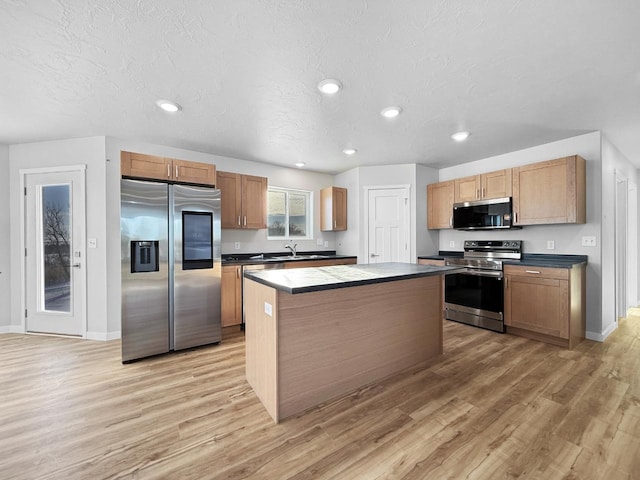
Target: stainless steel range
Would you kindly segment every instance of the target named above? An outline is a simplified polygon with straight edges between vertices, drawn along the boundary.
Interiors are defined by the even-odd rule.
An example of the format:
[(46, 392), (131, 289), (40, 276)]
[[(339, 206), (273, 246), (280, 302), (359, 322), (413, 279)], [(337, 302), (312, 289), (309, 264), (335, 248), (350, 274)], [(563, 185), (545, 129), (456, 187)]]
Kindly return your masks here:
[(466, 271), (445, 276), (445, 318), (456, 321), (504, 333), (504, 293), (503, 260), (520, 260), (522, 253), (522, 240), (466, 240), (464, 244), (464, 257), (445, 257), (445, 265), (460, 266), (466, 267)]

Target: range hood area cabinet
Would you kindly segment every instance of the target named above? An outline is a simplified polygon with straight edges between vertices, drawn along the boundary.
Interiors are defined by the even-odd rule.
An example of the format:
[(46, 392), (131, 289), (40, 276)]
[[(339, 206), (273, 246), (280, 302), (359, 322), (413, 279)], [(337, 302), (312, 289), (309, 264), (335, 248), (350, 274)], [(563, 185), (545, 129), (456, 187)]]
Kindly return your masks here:
[(454, 180), (427, 185), (427, 225), (429, 229), (443, 229), (452, 228), (452, 219), (454, 199)]
[(513, 169), (513, 206), (515, 225), (523, 225), (569, 223), (586, 223), (586, 169), (585, 160), (579, 155), (575, 155), (519, 167)]
[(499, 198), (512, 196), (513, 202), (514, 226), (544, 224), (553, 224), (586, 223), (586, 161), (578, 155), (571, 156), (473, 176), (456, 179), (427, 185), (427, 225), (429, 229), (443, 229), (452, 228), (452, 212), (454, 203), (484, 199)]
[(512, 169), (505, 169), (498, 171), (456, 179), (454, 181), (454, 203), (487, 199), (503, 198), (512, 196)]
[(158, 180), (176, 183), (182, 183), (202, 185), (215, 186), (216, 182), (216, 172), (215, 165), (169, 158), (138, 153), (121, 151), (121, 175), (128, 178), (150, 180)]
[(220, 171), (217, 174), (217, 187), (221, 192), (222, 204), (221, 225), (222, 229), (267, 229), (266, 220), (267, 188), (268, 184), (268, 178)]
[(321, 212), (321, 231), (343, 231), (347, 230), (347, 189), (339, 187), (326, 187), (320, 191), (320, 196), (321, 204), (320, 208)]

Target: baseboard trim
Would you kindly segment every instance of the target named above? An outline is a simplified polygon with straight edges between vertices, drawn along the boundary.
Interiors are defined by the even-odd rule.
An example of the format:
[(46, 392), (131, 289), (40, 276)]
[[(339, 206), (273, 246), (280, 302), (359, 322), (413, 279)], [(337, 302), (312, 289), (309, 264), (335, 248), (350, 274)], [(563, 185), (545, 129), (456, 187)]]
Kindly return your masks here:
[(25, 333), (25, 332), (21, 325), (9, 325), (7, 326), (0, 326), (0, 334), (9, 333)]
[(587, 331), (586, 334), (587, 339), (600, 342), (604, 342), (607, 337), (614, 331), (617, 329), (618, 323), (614, 322), (602, 332), (595, 332)]
[(121, 331), (116, 331), (112, 332), (86, 332), (86, 339), (90, 340), (107, 341), (113, 340), (121, 338)]

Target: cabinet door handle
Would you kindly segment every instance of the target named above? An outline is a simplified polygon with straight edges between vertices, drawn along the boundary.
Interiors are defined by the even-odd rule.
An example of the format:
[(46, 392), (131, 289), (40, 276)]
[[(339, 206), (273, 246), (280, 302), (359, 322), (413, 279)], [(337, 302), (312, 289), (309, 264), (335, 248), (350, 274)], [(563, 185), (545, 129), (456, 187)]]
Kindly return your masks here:
[(526, 273), (534, 274), (538, 274), (542, 273), (540, 271), (530, 270), (525, 270)]
[(486, 197), (485, 196), (485, 189), (483, 186), (482, 191), (482, 198)]
[(240, 226), (241, 226), (241, 216), (238, 216), (238, 218), (237, 225)]
[(243, 225), (246, 226), (247, 224), (247, 218), (245, 214), (243, 221)]
[(334, 220), (334, 229), (337, 228), (337, 220)]
[(452, 217), (450, 217), (449, 221), (449, 225), (451, 228), (452, 224)]
[(504, 282), (505, 288), (508, 288), (508, 278), (510, 277), (504, 277)]
[(480, 197), (480, 191), (478, 188), (476, 191), (476, 199), (479, 199)]
[(514, 223), (517, 224), (517, 212), (514, 212)]
[(238, 267), (236, 267), (236, 273), (238, 280), (240, 277), (240, 268)]
[(168, 163), (167, 165), (167, 177), (170, 178), (171, 174), (171, 167)]
[(179, 168), (176, 164), (175, 171), (175, 178), (177, 179), (179, 176)]

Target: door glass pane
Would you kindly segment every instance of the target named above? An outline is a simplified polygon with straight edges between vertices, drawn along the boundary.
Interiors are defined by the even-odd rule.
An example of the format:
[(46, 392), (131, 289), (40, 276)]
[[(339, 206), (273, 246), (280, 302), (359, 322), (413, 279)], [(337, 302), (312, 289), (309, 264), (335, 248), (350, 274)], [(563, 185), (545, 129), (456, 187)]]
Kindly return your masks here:
[(51, 185), (42, 187), (42, 230), (43, 274), (42, 282), (43, 288), (44, 310), (71, 313), (71, 265), (72, 261), (71, 252), (71, 224), (70, 185), (66, 185)]
[(290, 237), (306, 237), (307, 213), (307, 199), (306, 195), (300, 194), (290, 193), (289, 198), (289, 233)]
[(268, 214), (267, 218), (268, 228), (268, 236), (273, 237), (283, 237), (287, 234), (285, 230), (286, 224), (286, 193), (281, 191), (274, 191), (270, 190), (268, 193)]

